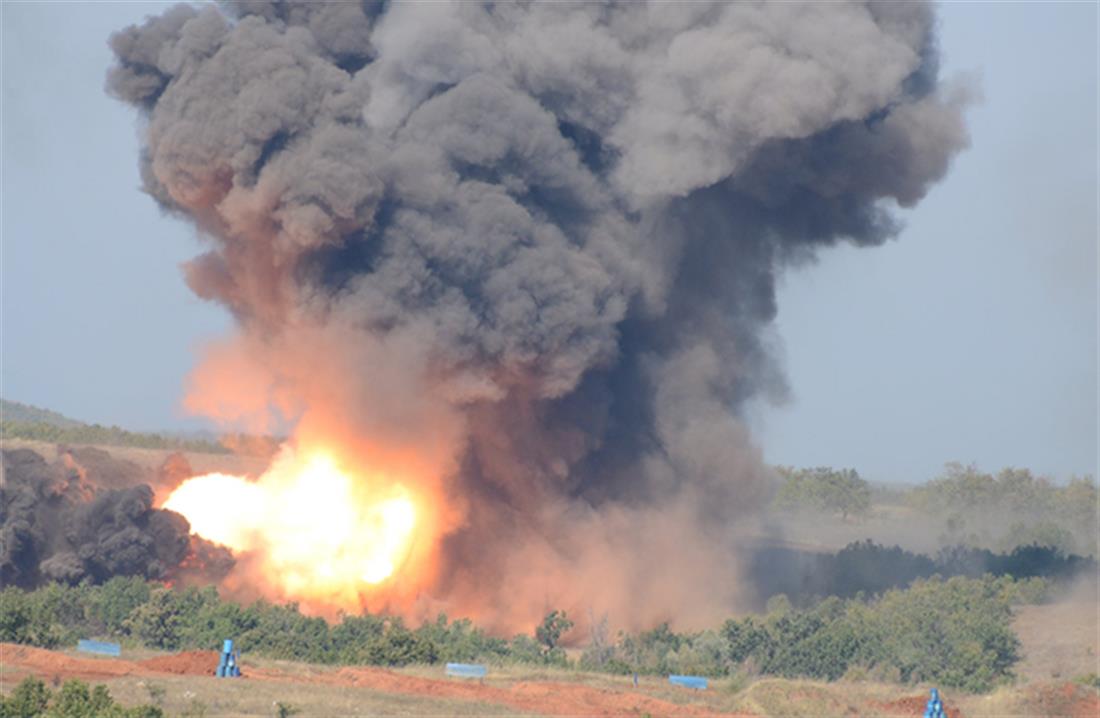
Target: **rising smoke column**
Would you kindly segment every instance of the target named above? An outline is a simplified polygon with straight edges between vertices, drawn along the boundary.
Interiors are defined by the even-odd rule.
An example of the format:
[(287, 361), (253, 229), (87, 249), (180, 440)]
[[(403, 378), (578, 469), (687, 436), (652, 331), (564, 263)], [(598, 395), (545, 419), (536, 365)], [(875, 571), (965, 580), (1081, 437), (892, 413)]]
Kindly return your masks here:
[(195, 293), (228, 307), (240, 324), (239, 338), (211, 350), (195, 373), (189, 406), (236, 421), (262, 416), (273, 406), (298, 420), (298, 431), (361, 448), (373, 461), (419, 476), (440, 497), (431, 571), (413, 587), (424, 610), (440, 605), (512, 628), (554, 607), (605, 612), (624, 625), (727, 610), (737, 594), (729, 555), (735, 527), (760, 505), (766, 471), (737, 412), (750, 396), (783, 397), (786, 389), (772, 349), (776, 273), (839, 241), (872, 247), (898, 234), (891, 206), (914, 206), (966, 143), (963, 94), (939, 84), (934, 12), (926, 3), (305, 3), (249, 1), (199, 9), (181, 5), (115, 35), (108, 90), (140, 110), (145, 120), (141, 169), (145, 189), (163, 208), (193, 221), (210, 247), (184, 269)]

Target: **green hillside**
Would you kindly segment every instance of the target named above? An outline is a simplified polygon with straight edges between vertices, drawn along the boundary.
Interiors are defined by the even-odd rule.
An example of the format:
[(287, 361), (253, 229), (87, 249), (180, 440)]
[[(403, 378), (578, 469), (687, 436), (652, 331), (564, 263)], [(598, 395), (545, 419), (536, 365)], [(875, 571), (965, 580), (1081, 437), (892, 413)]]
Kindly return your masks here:
[(227, 453), (228, 449), (214, 438), (185, 436), (168, 433), (144, 432), (132, 432), (119, 427), (90, 424), (69, 418), (57, 412), (0, 398), (0, 435), (4, 438), (16, 438), (67, 444), (88, 444), (127, 447), (180, 450), (208, 453)]
[(31, 424), (44, 424), (64, 428), (73, 428), (85, 426), (85, 422), (78, 421), (51, 410), (4, 399), (0, 399), (0, 417), (6, 422), (13, 422)]

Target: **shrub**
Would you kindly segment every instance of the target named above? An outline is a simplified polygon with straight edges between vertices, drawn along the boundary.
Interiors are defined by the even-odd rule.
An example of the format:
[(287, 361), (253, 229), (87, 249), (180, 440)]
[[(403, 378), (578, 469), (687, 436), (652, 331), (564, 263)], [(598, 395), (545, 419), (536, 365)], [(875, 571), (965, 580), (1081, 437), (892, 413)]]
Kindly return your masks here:
[(42, 681), (29, 676), (19, 684), (8, 698), (0, 699), (0, 718), (97, 718), (163, 718), (163, 710), (150, 704), (126, 709), (117, 705), (104, 685), (98, 685), (90, 689), (86, 683), (78, 680), (71, 680), (64, 683), (57, 694), (52, 694)]
[(982, 691), (1011, 678), (1011, 666), (1017, 661), (1019, 641), (1011, 630), (1011, 604), (1040, 594), (1037, 578), (1019, 583), (1007, 577), (975, 579), (957, 577), (946, 581), (936, 578), (915, 582), (908, 590), (892, 590), (870, 603), (832, 598), (809, 610), (774, 611), (764, 623), (752, 617), (727, 621), (721, 630), (730, 662), (746, 671), (750, 668), (766, 674), (834, 680), (850, 672), (879, 677), (894, 676), (901, 681), (934, 681), (954, 688)]
[(43, 714), (49, 702), (50, 693), (43, 682), (33, 677), (28, 677), (17, 685), (10, 696), (0, 701), (0, 715), (4, 718), (34, 718)]
[[(850, 672), (907, 681), (926, 681), (969, 690), (985, 690), (1010, 678), (1019, 643), (1010, 627), (1012, 605), (1042, 600), (1049, 584), (1042, 578), (986, 577), (917, 580), (908, 589), (891, 589), (873, 599), (831, 597), (809, 608), (798, 608), (780, 594), (768, 602), (769, 614), (728, 620), (717, 630), (678, 634), (666, 623), (641, 633), (620, 634), (612, 642), (600, 626), (592, 626), (592, 643), (579, 660), (582, 667), (606, 672), (654, 674), (685, 673), (715, 677), (764, 674), (834, 680)], [(467, 620), (450, 621), (443, 615), (412, 630), (399, 618), (373, 615), (346, 616), (333, 627), (322, 619), (303, 615), (296, 604), (276, 605), (260, 601), (246, 607), (220, 599), (214, 588), (175, 590), (141, 585), (133, 579), (122, 579), (99, 586), (53, 586), (29, 592), (13, 588), (0, 592), (0, 640), (52, 647), (98, 631), (161, 649), (218, 648), (224, 638), (234, 637), (242, 651), (273, 657), (329, 663), (363, 663), (394, 666), (449, 661), (475, 661), (565, 665), (570, 663), (559, 642), (572, 623), (564, 613), (553, 611), (530, 633), (506, 641), (486, 635)], [(1051, 557), (1024, 550), (1015, 560), (1023, 567), (1036, 560), (1049, 565)], [(85, 703), (79, 688), (71, 688), (58, 699), (64, 705)], [(21, 701), (31, 700), (28, 686)], [(102, 699), (89, 691), (88, 701)]]
[(124, 622), (125, 630), (146, 645), (155, 648), (174, 650), (180, 647), (179, 637), (183, 622), (176, 594), (168, 588), (160, 588), (151, 592), (149, 600), (135, 608)]

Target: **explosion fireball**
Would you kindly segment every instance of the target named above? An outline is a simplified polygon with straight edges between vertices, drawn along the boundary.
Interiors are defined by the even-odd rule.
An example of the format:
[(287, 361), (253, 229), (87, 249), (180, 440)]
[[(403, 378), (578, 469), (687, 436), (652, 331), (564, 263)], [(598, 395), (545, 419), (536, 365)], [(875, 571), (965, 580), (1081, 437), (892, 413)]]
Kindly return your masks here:
[(287, 448), (258, 480), (217, 473), (190, 478), (174, 490), (162, 506), (185, 516), (196, 534), (230, 548), (237, 554), (256, 558), (264, 575), (273, 578), (285, 597), (324, 607), (351, 610), (360, 608), (363, 592), (388, 581), (408, 559), (414, 542), (418, 511), (411, 493), (402, 485), (380, 476), (354, 476), (324, 450), (297, 451)]

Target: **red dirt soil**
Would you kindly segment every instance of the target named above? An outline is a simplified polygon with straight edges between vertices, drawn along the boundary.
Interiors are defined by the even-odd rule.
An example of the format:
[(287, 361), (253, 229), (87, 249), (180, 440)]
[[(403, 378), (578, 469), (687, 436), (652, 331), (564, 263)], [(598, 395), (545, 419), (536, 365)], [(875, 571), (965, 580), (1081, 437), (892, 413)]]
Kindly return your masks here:
[(219, 653), (212, 651), (201, 651), (195, 650), (172, 655), (162, 656), (140, 661), (139, 665), (146, 670), (157, 672), (190, 675), (213, 675), (220, 658)]
[[(928, 694), (899, 699), (878, 705), (884, 716), (904, 716), (911, 718), (923, 716), (929, 699)], [(965, 718), (962, 712), (941, 696), (945, 715), (949, 718)]]
[(33, 647), (0, 642), (0, 666), (6, 676), (32, 674), (47, 677), (101, 679), (133, 675), (147, 675), (159, 673), (212, 676), (219, 659), (218, 653), (211, 651), (191, 651), (138, 661), (101, 657), (77, 657)]
[(1066, 683), (1058, 685), (1039, 686), (1029, 691), (1027, 706), (1038, 715), (1061, 718), (1095, 718), (1100, 715), (1100, 697), (1094, 689), (1072, 683)]
[[(242, 663), (242, 671), (247, 678), (257, 680), (371, 688), (386, 692), (475, 701), (506, 706), (547, 715), (604, 717), (649, 714), (654, 717), (689, 716), (693, 718), (717, 718), (734, 714), (718, 713), (700, 705), (680, 705), (635, 692), (625, 692), (560, 682), (518, 682), (508, 687), (489, 686), (479, 683), (432, 679), (404, 675), (380, 668), (348, 667), (338, 671), (307, 676), (291, 675), (278, 670), (254, 668)], [(138, 661), (121, 659), (75, 657), (42, 649), (0, 642), (0, 662), (5, 678), (10, 679), (30, 674), (46, 679), (79, 678), (89, 680), (164, 674), (211, 676), (219, 657), (212, 651), (192, 651)], [(739, 718), (753, 718), (743, 713)]]

